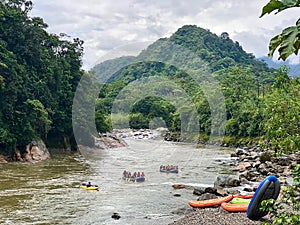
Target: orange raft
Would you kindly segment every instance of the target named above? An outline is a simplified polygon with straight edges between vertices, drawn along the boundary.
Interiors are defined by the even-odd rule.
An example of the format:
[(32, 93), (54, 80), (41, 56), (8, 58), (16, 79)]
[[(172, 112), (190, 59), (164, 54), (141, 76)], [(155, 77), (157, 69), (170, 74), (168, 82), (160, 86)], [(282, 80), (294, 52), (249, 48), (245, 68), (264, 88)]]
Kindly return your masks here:
[(229, 195), (229, 196), (222, 197), (220, 198), (204, 200), (198, 201), (200, 200), (193, 200), (188, 203), (191, 207), (198, 208), (202, 208), (218, 206), (222, 204), (224, 202), (228, 202), (232, 200), (233, 199), (233, 195)]
[(229, 212), (246, 212), (249, 204), (234, 204), (223, 202), (222, 204), (221, 202), (221, 207), (225, 210)]
[(251, 199), (253, 196), (253, 194), (246, 195), (242, 195), (238, 194), (239, 195), (235, 195), (234, 198), (238, 198), (247, 199)]

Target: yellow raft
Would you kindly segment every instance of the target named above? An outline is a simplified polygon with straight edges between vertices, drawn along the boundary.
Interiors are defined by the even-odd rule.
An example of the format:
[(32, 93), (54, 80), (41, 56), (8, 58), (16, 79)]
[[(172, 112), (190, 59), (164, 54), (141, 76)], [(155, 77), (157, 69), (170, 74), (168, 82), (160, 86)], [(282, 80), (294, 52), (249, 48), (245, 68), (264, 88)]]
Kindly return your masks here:
[(87, 183), (82, 183), (80, 186), (80, 188), (87, 190), (99, 190), (99, 186), (97, 185), (87, 185)]

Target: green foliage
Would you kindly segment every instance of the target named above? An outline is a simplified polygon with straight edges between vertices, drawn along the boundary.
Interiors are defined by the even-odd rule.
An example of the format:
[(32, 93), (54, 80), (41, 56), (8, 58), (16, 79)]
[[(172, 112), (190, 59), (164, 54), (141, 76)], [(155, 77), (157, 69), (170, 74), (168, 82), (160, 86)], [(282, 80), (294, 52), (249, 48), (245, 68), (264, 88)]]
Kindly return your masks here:
[(29, 100), (29, 99), (25, 101), (25, 107), (26, 105), (25, 111), (26, 115), (28, 115), (26, 119), (27, 119), (32, 129), (35, 133), (33, 136), (46, 138), (47, 133), (50, 129), (51, 120), (49, 118), (48, 113), (45, 108), (43, 104), (38, 100)]
[(261, 17), (268, 13), (270, 13), (276, 10), (277, 10), (276, 14), (286, 9), (294, 7), (298, 7), (300, 4), (299, 0), (271, 0), (268, 4), (264, 6), (262, 12)]
[(260, 161), (261, 163), (265, 163), (267, 161), (271, 161), (272, 157), (272, 156), (271, 152), (267, 151), (265, 152), (263, 152), (260, 157)]
[(19, 0), (9, 0), (0, 2), (0, 94), (1, 98), (0, 121), (1, 128), (0, 135), (0, 152), (12, 152), (17, 148), (23, 151), (25, 146), (34, 138), (40, 138), (49, 143), (54, 143), (51, 139), (56, 141), (69, 139), (72, 135), (72, 106), (74, 93), (77, 85), (83, 73), (81, 70), (81, 59), (83, 50), (82, 46), (83, 42), (78, 39), (66, 40), (65, 37), (47, 33), (46, 31), (47, 25), (43, 22), (42, 18), (30, 18), (28, 15), (32, 7), (31, 1)]
[(145, 128), (149, 128), (149, 122), (147, 118), (145, 118), (145, 116), (141, 113), (131, 113), (129, 117), (130, 121), (129, 122), (130, 128), (136, 129)]
[[(156, 97), (147, 97), (133, 106), (132, 113), (137, 113), (142, 115), (141, 119), (140, 128), (149, 128), (149, 124), (152, 119), (154, 118), (161, 117), (166, 124), (167, 127), (171, 127), (171, 125), (173, 121), (173, 113), (176, 111), (175, 107), (168, 102), (160, 98)], [(131, 123), (130, 127), (135, 128), (139, 128), (138, 124), (136, 121), (134, 127), (132, 121), (133, 118), (130, 119)]]
[[(269, 46), (269, 55), (271, 58), (278, 47), (279, 57), (278, 59), (286, 60), (289, 56), (293, 54), (293, 53), (297, 55), (300, 47), (300, 19), (298, 19), (297, 23), (296, 21), (296, 26), (292, 26), (284, 29), (281, 34), (277, 35), (271, 39)], [(281, 0), (283, 1), (275, 0), (271, 0), (268, 4), (264, 6), (262, 12), (261, 17), (268, 13), (270, 13), (276, 10), (277, 10), (277, 14), (278, 13), (289, 8), (298, 7), (300, 6), (300, 2), (297, 0)]]
[(293, 185), (289, 186), (284, 189), (282, 198), (278, 201), (272, 200), (264, 200), (262, 203), (262, 210), (268, 211), (271, 215), (272, 223), (262, 223), (265, 225), (296, 225), (300, 224), (300, 203), (299, 199), (300, 193), (300, 165), (298, 164), (293, 170), (292, 176), (294, 180), (293, 181)]
[(296, 151), (300, 149), (299, 132), (299, 127), (300, 121), (299, 114), (300, 106), (299, 102), (300, 92), (300, 82), (296, 79), (292, 79), (287, 76), (287, 72), (285, 68), (282, 68), (278, 71), (275, 83), (273, 85), (271, 90), (269, 91), (264, 99), (264, 118), (263, 123), (265, 132), (264, 136), (267, 141), (267, 145), (264, 147), (274, 150), (276, 154), (288, 153)]
[(112, 128), (110, 119), (102, 113), (98, 111), (96, 111), (95, 115), (95, 119), (96, 127), (97, 131), (101, 133), (104, 133), (111, 130)]

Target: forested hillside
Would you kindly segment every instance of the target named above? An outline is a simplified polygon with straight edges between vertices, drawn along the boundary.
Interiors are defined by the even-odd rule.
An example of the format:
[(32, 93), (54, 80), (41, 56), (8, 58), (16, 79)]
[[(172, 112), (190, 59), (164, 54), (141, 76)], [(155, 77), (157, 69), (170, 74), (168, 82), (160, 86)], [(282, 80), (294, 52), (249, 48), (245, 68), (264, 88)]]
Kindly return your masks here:
[(72, 138), (72, 106), (74, 93), (78, 83), (83, 73), (81, 69), (81, 59), (83, 51), (82, 46), (83, 42), (76, 38), (71, 40), (62, 34), (60, 35), (50, 34), (46, 31), (47, 27), (42, 18), (30, 18), (28, 15), (32, 7), (31, 1), (20, 0), (8, 1), (0, 0), (0, 91), (1, 101), (0, 116), (0, 153), (11, 156), (16, 149), (23, 153), (27, 144), (36, 139), (41, 139), (45, 141), (48, 146), (63, 147), (63, 148), (70, 147), (70, 141)]
[[(199, 120), (199, 134), (192, 137), (184, 137), (205, 141), (211, 136), (218, 136), (222, 131), (217, 129), (222, 126), (221, 121), (213, 121), (212, 114), (223, 110), (221, 103), (222, 99), (215, 99), (213, 108), (207, 93), (216, 92), (213, 86), (217, 84), (221, 90), (225, 105), (225, 135), (224, 142), (233, 145), (254, 143), (254, 141), (263, 143), (267, 147), (276, 151), (283, 145), (287, 151), (299, 148), (299, 141), (296, 137), (299, 133), (299, 117), (296, 112), (299, 108), (297, 101), (299, 94), (299, 83), (297, 79), (289, 78), (284, 69), (279, 70), (271, 69), (264, 63), (258, 60), (250, 53), (246, 53), (238, 43), (231, 40), (226, 32), (218, 36), (207, 30), (192, 25), (188, 25), (179, 29), (169, 38), (160, 39), (152, 44), (131, 62), (120, 65), (121, 58), (116, 60), (118, 68), (123, 68), (104, 76), (107, 82), (101, 90), (95, 111), (101, 116), (97, 123), (98, 129), (103, 131), (102, 127), (119, 127), (126, 126), (127, 117), (129, 114), (129, 127), (134, 128), (146, 128), (150, 126), (155, 126), (155, 121), (159, 124), (165, 124), (169, 130), (175, 133), (180, 132), (184, 121), (186, 127), (190, 127), (194, 124), (189, 121), (185, 121), (182, 115), (193, 110), (192, 104), (186, 104), (187, 95), (196, 107)], [(101, 78), (101, 64), (92, 69)], [(156, 79), (153, 85), (149, 85), (150, 78)], [(279, 95), (284, 86), (285, 95)], [(113, 66), (115, 61), (110, 60), (109, 64)], [(288, 118), (295, 120), (291, 124)], [(114, 121), (109, 118), (112, 113)], [(214, 84), (206, 84), (211, 80)], [(175, 96), (170, 101), (169, 96)], [(206, 87), (202, 88), (205, 82)]]
[(94, 71), (96, 76), (99, 80), (102, 83), (106, 83), (107, 81), (110, 77), (110, 75), (120, 70), (125, 66), (123, 65), (127, 65), (131, 63), (135, 60), (135, 57), (131, 56), (126, 56), (118, 58), (109, 60), (108, 60), (94, 66), (93, 71)]

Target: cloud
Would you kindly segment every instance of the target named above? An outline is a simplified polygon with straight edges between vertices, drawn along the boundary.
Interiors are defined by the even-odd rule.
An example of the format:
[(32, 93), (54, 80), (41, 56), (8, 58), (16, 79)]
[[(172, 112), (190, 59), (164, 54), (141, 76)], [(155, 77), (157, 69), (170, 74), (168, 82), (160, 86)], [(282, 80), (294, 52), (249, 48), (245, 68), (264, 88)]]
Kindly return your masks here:
[[(52, 33), (65, 33), (73, 37), (78, 37), (86, 42), (84, 45), (85, 51), (83, 60), (84, 64), (84, 68), (91, 68), (95, 62), (109, 52), (121, 46), (132, 45), (135, 43), (154, 41), (162, 37), (168, 37), (179, 28), (187, 24), (193, 24), (210, 30), (218, 35), (226, 31), (234, 41), (238, 41), (247, 52), (250, 52), (257, 56), (266, 55), (267, 53), (268, 40), (286, 26), (295, 25), (299, 11), (293, 9), (288, 12), (282, 12), (276, 15), (267, 15), (262, 18), (259, 18), (262, 8), (269, 0), (256, 1), (216, 0), (188, 0), (184, 1), (180, 0), (117, 0), (113, 1), (107, 0), (88, 0), (84, 1), (64, 0), (65, 1), (54, 0), (48, 1), (36, 0), (31, 15), (42, 17), (49, 26), (48, 31)], [(141, 46), (137, 44), (136, 49)]]

